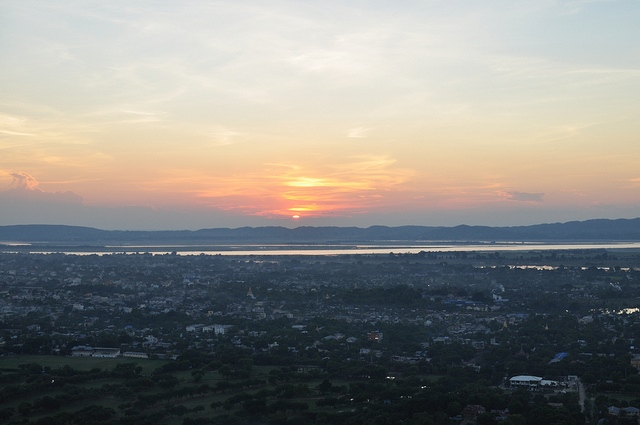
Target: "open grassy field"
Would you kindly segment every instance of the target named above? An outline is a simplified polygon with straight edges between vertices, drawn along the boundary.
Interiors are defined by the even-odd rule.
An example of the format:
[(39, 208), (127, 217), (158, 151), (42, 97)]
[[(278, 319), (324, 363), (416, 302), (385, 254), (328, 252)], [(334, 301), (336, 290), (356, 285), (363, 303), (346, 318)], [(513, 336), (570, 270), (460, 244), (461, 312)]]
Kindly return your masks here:
[[(167, 373), (163, 371), (163, 376), (171, 375), (172, 385), (164, 385), (157, 377), (159, 369), (170, 361), (140, 359), (46, 356), (8, 356), (0, 358), (0, 390), (2, 394), (1, 406), (13, 412), (11, 420), (27, 420), (34, 424), (47, 417), (64, 414), (75, 414), (98, 406), (110, 410), (113, 420), (132, 415), (160, 415), (159, 424), (182, 424), (184, 414), (192, 418), (210, 418), (218, 416), (242, 414), (247, 399), (259, 397), (264, 408), (282, 403), (298, 403), (297, 407), (309, 411), (319, 411), (329, 409), (316, 406), (317, 401), (328, 395), (322, 394), (318, 388), (324, 377), (293, 372), (285, 381), (274, 380), (272, 372), (281, 367), (271, 366), (253, 366), (249, 375), (242, 378), (231, 378), (214, 370), (196, 369), (177, 370)], [(124, 376), (115, 373), (120, 367), (134, 364), (137, 369)], [(335, 387), (348, 388), (350, 381), (335, 378), (332, 382)], [(197, 377), (192, 373), (197, 370), (201, 372)], [(41, 367), (28, 366), (36, 364)]]
[[(276, 417), (282, 416), (291, 420), (298, 415), (327, 415), (350, 411), (372, 403), (381, 403), (381, 397), (398, 397), (419, 391), (422, 385), (435, 384), (441, 376), (429, 375), (414, 377), (414, 384), (403, 383), (401, 379), (394, 380), (381, 378), (376, 380), (363, 377), (351, 379), (328, 375), (319, 369), (307, 373), (291, 367), (261, 365), (252, 367), (242, 375), (230, 376), (227, 369), (224, 373), (206, 364), (193, 368), (190, 363), (140, 359), (116, 359), (45, 356), (0, 357), (0, 415), (3, 410), (13, 423), (32, 424), (48, 423), (46, 418), (67, 415), (76, 419), (69, 423), (83, 423), (79, 417), (95, 411), (104, 413), (108, 417), (104, 423), (114, 424), (129, 420), (153, 418), (153, 424), (179, 425), (187, 418), (213, 423), (223, 416), (239, 418)], [(323, 390), (322, 382), (328, 379), (331, 385)]]
[(135, 363), (143, 368), (142, 374), (147, 374), (166, 363), (166, 360), (144, 359), (111, 358), (78, 357), (58, 356), (30, 355), (28, 356), (4, 356), (0, 357), (0, 370), (7, 369), (18, 369), (20, 365), (31, 363), (36, 363), (44, 367), (49, 367), (53, 370), (67, 366), (77, 370), (86, 371), (97, 368), (105, 370), (113, 369), (116, 364), (129, 363)]

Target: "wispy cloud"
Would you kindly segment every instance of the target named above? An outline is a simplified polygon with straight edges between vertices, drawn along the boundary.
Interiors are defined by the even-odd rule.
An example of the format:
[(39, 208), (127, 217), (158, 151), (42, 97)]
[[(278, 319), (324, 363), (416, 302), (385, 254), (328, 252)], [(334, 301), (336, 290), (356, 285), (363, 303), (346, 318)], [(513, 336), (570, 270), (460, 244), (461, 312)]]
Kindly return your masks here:
[(39, 182), (32, 176), (27, 173), (23, 172), (14, 172), (9, 174), (12, 178), (12, 181), (9, 185), (9, 189), (21, 189), (34, 190), (38, 189)]
[[(38, 180), (30, 174), (22, 171), (14, 172), (0, 170), (0, 205), (5, 204), (12, 204), (17, 208), (40, 208), (45, 212), (47, 209), (47, 205), (69, 205), (69, 206), (82, 204), (82, 198), (78, 195), (72, 192), (48, 192), (41, 189)], [(10, 179), (8, 182), (7, 177)]]
[(236, 137), (241, 134), (237, 132), (226, 128), (218, 128), (212, 131), (212, 140), (213, 138), (212, 146), (225, 146), (233, 144)]
[[(79, 0), (55, 2), (24, 1), (3, 3), (0, 45), (7, 66), (0, 67), (3, 92), (0, 101), (0, 166), (36, 175), (46, 190), (64, 185), (94, 202), (196, 205), (243, 214), (280, 217), (297, 210), (312, 214), (354, 214), (376, 209), (472, 208), (478, 205), (547, 206), (561, 196), (549, 177), (565, 173), (586, 198), (600, 196), (603, 181), (612, 182), (610, 192), (623, 201), (636, 186), (634, 166), (640, 159), (634, 144), (639, 132), (637, 102), (640, 73), (634, 60), (638, 47), (633, 43), (640, 12), (633, 1), (595, 0), (411, 2), (305, 2), (270, 0), (175, 2), (102, 2)], [(14, 180), (5, 174), (6, 185), (28, 185), (27, 178)], [(537, 187), (538, 193), (512, 191), (517, 188)], [(514, 166), (529, 157), (527, 167)], [(613, 182), (611, 170), (621, 170)]]
[(24, 117), (11, 114), (6, 114), (0, 113), (0, 133), (9, 136), (31, 136), (35, 135), (27, 130), (26, 129), (26, 123), (27, 119)]
[(560, 15), (572, 15), (577, 14), (583, 11), (590, 6), (593, 5), (605, 3), (614, 3), (622, 0), (567, 0), (558, 2), (560, 9)]
[(538, 203), (543, 202), (544, 198), (544, 193), (534, 193), (513, 191), (509, 191), (504, 193), (506, 199), (514, 201), (527, 202), (533, 202)]
[(347, 137), (352, 138), (366, 138), (372, 129), (373, 128), (363, 127), (355, 127), (350, 129), (349, 129), (347, 133)]
[(631, 187), (635, 188), (640, 187), (640, 177), (636, 177), (638, 178), (632, 178), (628, 180), (628, 184), (629, 183)]
[(307, 216), (315, 216), (349, 214), (366, 211), (368, 207), (384, 201), (384, 197), (393, 191), (402, 190), (402, 186), (414, 176), (414, 171), (398, 168), (395, 160), (382, 156), (359, 156), (322, 168), (316, 166), (287, 163), (265, 163), (263, 169), (236, 175), (205, 175), (186, 170), (173, 172), (172, 176), (162, 180), (156, 179), (148, 183), (154, 191), (161, 190), (168, 194), (176, 192), (187, 192), (204, 204), (227, 210), (233, 210), (248, 214), (277, 217), (291, 216), (291, 212), (303, 213)]

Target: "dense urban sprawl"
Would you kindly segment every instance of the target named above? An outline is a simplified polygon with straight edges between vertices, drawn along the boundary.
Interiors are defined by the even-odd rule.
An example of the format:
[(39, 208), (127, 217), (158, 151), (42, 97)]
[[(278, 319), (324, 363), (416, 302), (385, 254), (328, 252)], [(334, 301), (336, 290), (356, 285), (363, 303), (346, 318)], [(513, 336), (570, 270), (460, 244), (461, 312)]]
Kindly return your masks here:
[[(102, 358), (129, 362), (163, 361), (160, 371), (197, 370), (190, 380), (201, 384), (256, 379), (253, 392), (220, 410), (214, 401), (209, 411), (162, 412), (167, 423), (277, 423), (279, 415), (294, 423), (355, 423), (364, 417), (401, 418), (408, 423), (537, 423), (535, 417), (554, 418), (555, 423), (579, 424), (606, 418), (610, 423), (637, 423), (640, 392), (640, 309), (640, 258), (635, 252), (588, 251), (441, 253), (325, 256), (234, 256), (131, 254), (87, 255), (0, 253), (0, 350), (4, 359), (37, 355)], [(21, 401), (4, 392), (20, 382), (5, 369), (3, 391), (5, 401), (13, 403), (2, 414), (16, 423), (37, 423), (51, 417), (45, 409), (15, 410)], [(273, 391), (294, 378), (281, 378), (294, 370), (307, 388), (284, 397), (308, 407), (279, 408), (254, 395), (260, 391)], [(122, 415), (107, 415), (104, 421), (146, 420), (159, 421), (152, 408), (125, 391), (120, 403)], [(428, 394), (442, 402), (416, 409), (415, 401)], [(256, 375), (260, 367), (269, 368), (268, 380), (260, 381)], [(157, 386), (162, 372), (148, 372)]]

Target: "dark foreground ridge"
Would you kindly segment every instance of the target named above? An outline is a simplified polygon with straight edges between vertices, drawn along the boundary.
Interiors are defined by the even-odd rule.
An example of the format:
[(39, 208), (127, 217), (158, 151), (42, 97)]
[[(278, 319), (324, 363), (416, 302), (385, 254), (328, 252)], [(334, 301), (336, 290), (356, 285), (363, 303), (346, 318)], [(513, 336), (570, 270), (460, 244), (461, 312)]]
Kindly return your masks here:
[(308, 243), (358, 243), (420, 241), (458, 241), (462, 242), (493, 241), (517, 242), (524, 241), (640, 241), (640, 218), (632, 219), (599, 219), (523, 226), (501, 227), (458, 225), (454, 227), (428, 226), (400, 226), (396, 227), (374, 226), (366, 228), (352, 227), (300, 227), (296, 228), (272, 227), (213, 228), (194, 231), (110, 231), (87, 227), (59, 225), (24, 225), (0, 226), (0, 242), (48, 243), (78, 245), (111, 244), (115, 243), (168, 244), (204, 244), (211, 245), (231, 243), (281, 243), (285, 244)]

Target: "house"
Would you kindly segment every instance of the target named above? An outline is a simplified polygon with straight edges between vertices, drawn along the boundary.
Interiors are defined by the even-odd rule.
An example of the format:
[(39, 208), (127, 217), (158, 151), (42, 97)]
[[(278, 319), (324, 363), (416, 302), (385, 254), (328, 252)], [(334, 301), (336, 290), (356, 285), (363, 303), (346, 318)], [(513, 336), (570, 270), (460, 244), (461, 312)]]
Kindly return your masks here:
[(218, 324), (214, 325), (214, 332), (217, 336), (218, 334), (222, 335), (226, 334), (233, 326), (234, 325), (221, 325)]
[(369, 332), (367, 335), (367, 339), (370, 341), (381, 342), (383, 339), (383, 333), (377, 330), (375, 331)]
[(463, 420), (470, 421), (476, 421), (479, 415), (486, 412), (485, 406), (479, 405), (468, 405), (464, 407), (461, 413)]
[(189, 325), (185, 328), (187, 332), (201, 332), (203, 329), (205, 325), (203, 324), (191, 324), (193, 325)]
[(640, 409), (639, 409), (635, 407), (629, 407), (619, 408), (615, 406), (611, 406), (609, 407), (608, 408), (608, 413), (615, 416), (629, 416), (638, 417), (640, 413)]

